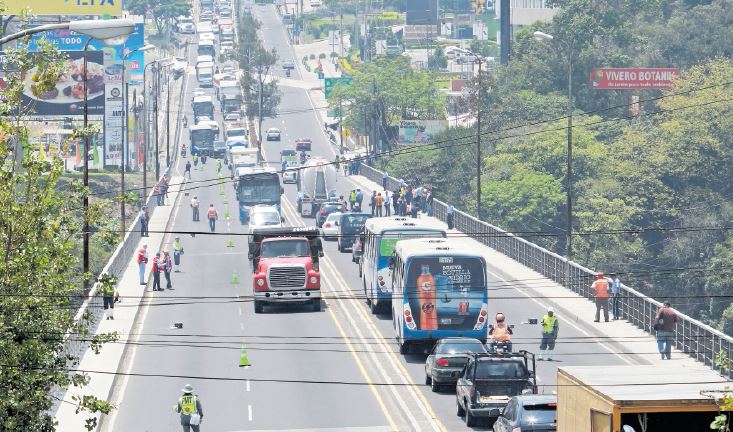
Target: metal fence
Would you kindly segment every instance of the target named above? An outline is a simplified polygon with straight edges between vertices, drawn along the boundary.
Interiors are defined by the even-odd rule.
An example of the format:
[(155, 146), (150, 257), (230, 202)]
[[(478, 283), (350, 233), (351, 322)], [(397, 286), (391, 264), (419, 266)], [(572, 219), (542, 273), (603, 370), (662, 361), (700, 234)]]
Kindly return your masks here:
[[(563, 286), (586, 298), (592, 298), (590, 287), (597, 273), (579, 265), (524, 239), (503, 230), (459, 210), (454, 210), (453, 216), (454, 228)], [(733, 378), (730, 368), (730, 360), (733, 354), (733, 338), (707, 325), (677, 311), (678, 321), (673, 339), (676, 348), (725, 375), (729, 378)], [(621, 317), (646, 332), (653, 333), (652, 325), (657, 311), (663, 304), (625, 285), (622, 285), (622, 293), (619, 303)], [(361, 163), (360, 174), (381, 185), (384, 181), (383, 172)], [(438, 200), (433, 201), (433, 217), (447, 223), (447, 204)], [(396, 178), (388, 177), (386, 181), (388, 190), (396, 190), (401, 184)], [(726, 360), (722, 367), (715, 360), (719, 355)]]

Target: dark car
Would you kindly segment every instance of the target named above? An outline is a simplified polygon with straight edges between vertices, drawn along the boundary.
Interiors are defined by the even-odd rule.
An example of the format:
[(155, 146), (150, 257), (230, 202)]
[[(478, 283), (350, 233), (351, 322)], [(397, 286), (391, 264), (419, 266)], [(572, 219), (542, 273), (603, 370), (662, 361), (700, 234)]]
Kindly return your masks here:
[(334, 212), (342, 212), (346, 210), (342, 204), (338, 202), (326, 202), (321, 205), (316, 217), (316, 222), (318, 227), (321, 228), (323, 224), (329, 215)]
[(300, 151), (309, 152), (311, 151), (312, 144), (312, 140), (307, 138), (300, 138), (295, 141), (296, 145), (296, 151)]
[(557, 430), (556, 416), (557, 412), (557, 395), (523, 395), (513, 397), (509, 402), (502, 413), (493, 425), (493, 432), (512, 432), (522, 430), (526, 430), (536, 432), (553, 432)]
[(471, 354), (482, 354), (487, 352), (481, 341), (473, 338), (450, 337), (441, 339), (437, 342), (428, 356), (425, 363), (425, 381), (426, 385), (431, 385), (432, 391), (437, 392), (444, 385), (452, 385), (456, 383)]
[(212, 155), (213, 158), (222, 159), (224, 159), (226, 154), (227, 146), (225, 142), (220, 140), (217, 140), (213, 142)]
[(501, 353), (477, 354), (468, 359), (468, 363), (456, 383), (457, 416), (465, 416), (466, 426), (475, 426), (477, 418), (498, 418), (512, 397), (525, 394), (537, 394), (537, 389), (535, 371), (535, 355), (524, 350), (516, 353)]
[(339, 220), (337, 243), (337, 248), (339, 252), (345, 252), (352, 249), (352, 247), (356, 242), (365, 225), (367, 219), (371, 218), (371, 214), (359, 212), (348, 212), (342, 214)]

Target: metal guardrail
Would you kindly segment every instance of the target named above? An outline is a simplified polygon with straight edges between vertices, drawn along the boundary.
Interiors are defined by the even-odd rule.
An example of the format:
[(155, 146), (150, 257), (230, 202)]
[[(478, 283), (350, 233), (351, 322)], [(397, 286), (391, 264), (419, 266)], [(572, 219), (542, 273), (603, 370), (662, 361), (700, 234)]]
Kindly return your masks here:
[[(596, 272), (577, 264), (539, 246), (459, 210), (454, 210), (454, 228), (467, 234), (474, 239), (518, 262), (582, 296), (591, 299), (590, 286), (595, 278)], [(676, 348), (724, 375), (732, 379), (731, 362), (733, 355), (733, 338), (697, 320), (677, 311), (678, 321), (675, 329), (674, 342)], [(660, 302), (622, 284), (622, 293), (619, 302), (621, 318), (653, 335), (653, 323), (657, 310), (662, 306)], [(361, 163), (360, 174), (372, 181), (381, 185), (383, 181), (383, 172)], [(433, 216), (443, 222), (447, 221), (447, 204), (436, 199), (433, 203)], [(389, 190), (396, 190), (401, 183), (393, 177), (387, 177), (387, 186)], [(720, 353), (728, 361), (723, 367), (715, 362)]]

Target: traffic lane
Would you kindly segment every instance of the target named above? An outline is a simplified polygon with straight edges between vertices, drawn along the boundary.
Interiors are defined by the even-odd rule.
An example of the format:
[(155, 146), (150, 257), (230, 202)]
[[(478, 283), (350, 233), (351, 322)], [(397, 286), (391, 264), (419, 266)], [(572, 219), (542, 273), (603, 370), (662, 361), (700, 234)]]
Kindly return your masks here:
[[(262, 24), (262, 28), (267, 30), (263, 30), (265, 37), (263, 44), (268, 50), (273, 48), (277, 51), (280, 63), (287, 59), (292, 60), (296, 65), (300, 60), (295, 58), (294, 51), (289, 43), (285, 27), (282, 23), (273, 5), (264, 5), (254, 9), (254, 15)], [(291, 77), (296, 79), (301, 78), (297, 67), (291, 73)], [(285, 72), (281, 68), (277, 68), (275, 73), (279, 76), (285, 76)]]

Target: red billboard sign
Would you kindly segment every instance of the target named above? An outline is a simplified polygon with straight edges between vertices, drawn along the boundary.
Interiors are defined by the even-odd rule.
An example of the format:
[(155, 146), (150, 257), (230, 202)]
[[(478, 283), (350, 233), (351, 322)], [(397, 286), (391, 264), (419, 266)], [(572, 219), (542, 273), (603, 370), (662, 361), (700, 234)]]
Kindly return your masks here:
[(596, 68), (591, 71), (591, 82), (594, 89), (621, 90), (639, 90), (662, 89), (672, 89), (673, 81), (677, 79), (679, 72), (678, 68)]

